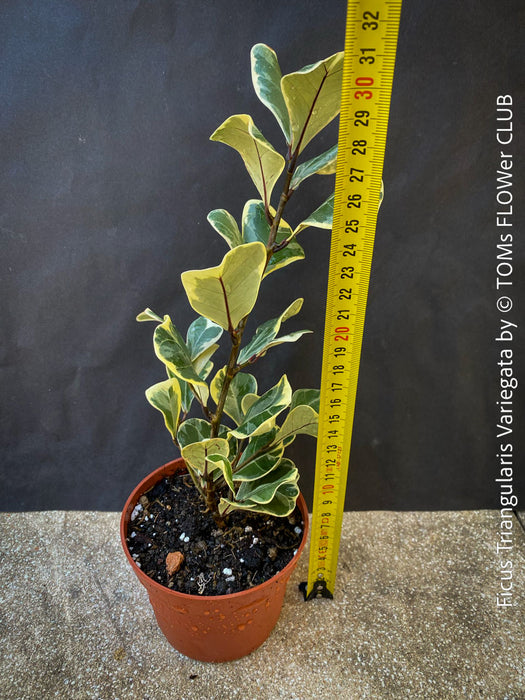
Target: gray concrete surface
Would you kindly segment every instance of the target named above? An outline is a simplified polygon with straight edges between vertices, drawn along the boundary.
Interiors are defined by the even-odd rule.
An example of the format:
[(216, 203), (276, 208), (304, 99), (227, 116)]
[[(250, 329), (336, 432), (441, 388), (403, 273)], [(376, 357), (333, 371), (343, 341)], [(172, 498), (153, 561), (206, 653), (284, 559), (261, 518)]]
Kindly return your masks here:
[[(512, 549), (497, 552), (502, 520), (499, 511), (466, 512), (363, 512), (345, 514), (335, 601), (303, 602), (296, 585), (306, 578), (308, 557), (304, 556), (288, 588), (283, 613), (270, 639), (250, 656), (236, 662), (219, 665), (201, 663), (183, 657), (169, 646), (157, 628), (146, 594), (130, 570), (119, 546), (117, 513), (45, 512), (0, 515), (0, 577), (2, 653), (0, 697), (6, 699), (79, 698), (134, 700), (250, 699), (263, 700), (357, 699), (442, 700), (452, 699), (517, 700), (525, 699), (525, 631), (524, 627), (525, 535), (516, 517), (512, 516)], [(497, 607), (502, 580), (500, 564), (512, 561), (511, 607)]]

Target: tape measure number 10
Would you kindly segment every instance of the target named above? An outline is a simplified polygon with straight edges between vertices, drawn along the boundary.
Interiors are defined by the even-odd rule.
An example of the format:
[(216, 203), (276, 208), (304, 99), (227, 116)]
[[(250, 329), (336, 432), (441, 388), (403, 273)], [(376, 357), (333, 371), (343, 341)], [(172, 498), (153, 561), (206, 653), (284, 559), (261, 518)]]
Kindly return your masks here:
[(321, 596), (333, 598), (341, 530), (364, 322), (380, 191), (402, 0), (349, 0), (348, 5), (333, 224), (329, 269), (322, 371), (318, 438), (308, 580), (302, 587), (306, 600)]

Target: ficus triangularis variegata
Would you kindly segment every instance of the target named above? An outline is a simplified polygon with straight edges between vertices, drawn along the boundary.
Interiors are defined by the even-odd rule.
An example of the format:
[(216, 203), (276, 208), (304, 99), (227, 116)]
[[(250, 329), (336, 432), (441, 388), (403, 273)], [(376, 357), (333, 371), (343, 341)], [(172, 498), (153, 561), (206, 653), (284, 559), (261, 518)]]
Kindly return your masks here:
[[(305, 257), (296, 235), (309, 226), (331, 230), (333, 213), (333, 194), (294, 228), (282, 217), (291, 195), (308, 178), (316, 174), (329, 175), (335, 173), (337, 145), (300, 163), (300, 157), (307, 144), (339, 114), (343, 56), (341, 52), (283, 77), (275, 52), (264, 44), (256, 44), (251, 51), (252, 84), (259, 99), (273, 113), (285, 137), (282, 152), (270, 144), (248, 114), (229, 116), (210, 137), (239, 152), (260, 198), (247, 201), (239, 224), (233, 215), (221, 208), (208, 213), (208, 221), (229, 246), (218, 266), (185, 271), (181, 277), (189, 303), (198, 316), (188, 329), (185, 339), (168, 315), (162, 317), (147, 308), (136, 320), (151, 321), (156, 324), (153, 336), (155, 354), (165, 367), (167, 378), (146, 390), (147, 400), (163, 414), (165, 425), (180, 450), (192, 478), (205, 503), (219, 524), (235, 509), (286, 517), (294, 509), (298, 493), (298, 469), (283, 453), (299, 433), (316, 437), (320, 393), (313, 389), (293, 391), (285, 373), (275, 385), (260, 391), (256, 377), (247, 370), (275, 346), (295, 342), (309, 330), (296, 330), (282, 335), (281, 326), (301, 311), (303, 299), (295, 299), (284, 310), (258, 327), (251, 338), (245, 338), (246, 322), (255, 305), (262, 284), (271, 284), (270, 274)], [(225, 332), (230, 346), (228, 364), (215, 369), (212, 359)], [(189, 415), (193, 404), (199, 405), (202, 418)], [(272, 196), (280, 180), (280, 196), (272, 205)]]

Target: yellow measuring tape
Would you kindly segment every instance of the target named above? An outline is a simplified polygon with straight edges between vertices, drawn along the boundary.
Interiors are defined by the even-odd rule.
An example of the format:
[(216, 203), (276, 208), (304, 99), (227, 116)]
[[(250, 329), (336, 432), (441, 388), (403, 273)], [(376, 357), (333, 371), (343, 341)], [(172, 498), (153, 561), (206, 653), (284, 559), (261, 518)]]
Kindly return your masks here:
[(306, 600), (321, 596), (333, 598), (340, 539), (365, 315), (380, 192), (401, 7), (401, 0), (349, 0), (348, 4), (333, 223), (329, 269), (321, 386), (319, 424), (308, 580), (303, 589)]

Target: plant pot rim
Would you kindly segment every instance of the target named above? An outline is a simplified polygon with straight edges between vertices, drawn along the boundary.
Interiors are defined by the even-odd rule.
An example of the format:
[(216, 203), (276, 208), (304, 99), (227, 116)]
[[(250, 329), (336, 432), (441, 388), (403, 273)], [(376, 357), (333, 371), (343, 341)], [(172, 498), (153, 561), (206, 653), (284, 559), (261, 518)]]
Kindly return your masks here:
[[(267, 587), (271, 586), (275, 579), (285, 576), (295, 568), (297, 560), (300, 556), (306, 544), (309, 526), (308, 511), (301, 492), (298, 497), (297, 502), (303, 521), (303, 536), (295, 554), (285, 567), (261, 584), (233, 593), (209, 596), (190, 594), (175, 590), (161, 584), (150, 577), (138, 566), (130, 554), (127, 542), (127, 527), (130, 515), (140, 497), (154, 486), (163, 476), (181, 472), (187, 471), (183, 458), (178, 458), (159, 467), (145, 477), (132, 491), (125, 504), (121, 514), (120, 523), (120, 538), (126, 556), (135, 574), (143, 584), (160, 592), (190, 601), (196, 600), (213, 602), (215, 600), (240, 598), (252, 594), (254, 590), (263, 591)], [(168, 469), (172, 469), (171, 474), (164, 474)], [(160, 477), (154, 480), (156, 476)]]

